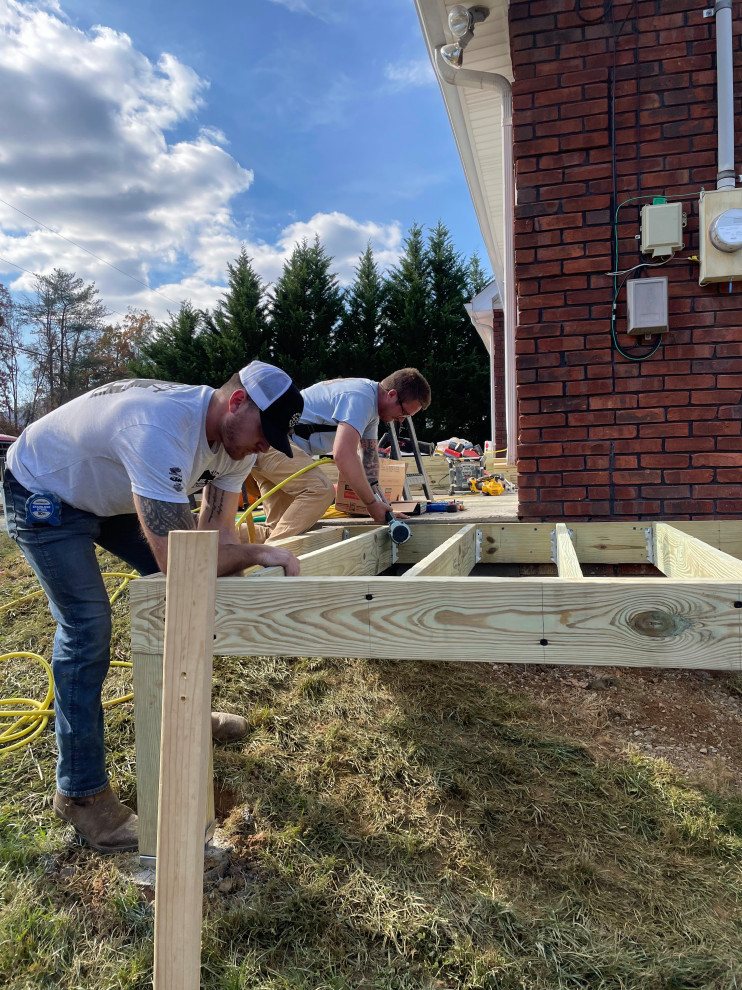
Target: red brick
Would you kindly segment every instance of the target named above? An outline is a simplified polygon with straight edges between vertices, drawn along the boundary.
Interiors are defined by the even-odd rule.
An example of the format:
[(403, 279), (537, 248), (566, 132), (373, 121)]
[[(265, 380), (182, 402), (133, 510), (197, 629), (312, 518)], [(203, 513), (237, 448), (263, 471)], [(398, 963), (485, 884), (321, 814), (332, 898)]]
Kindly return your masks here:
[(686, 454), (663, 454), (651, 453), (641, 455), (641, 466), (644, 468), (653, 468), (653, 467), (665, 469), (674, 468), (684, 468), (689, 466), (690, 462), (690, 455)]
[(702, 452), (693, 455), (692, 460), (693, 466), (700, 467), (704, 466), (717, 467), (742, 467), (742, 453), (732, 452)]
[(591, 427), (589, 430), (589, 435), (591, 439), (600, 439), (609, 438), (624, 439), (637, 436), (637, 426), (621, 426), (615, 425), (613, 426), (603, 426)]
[(642, 438), (649, 437), (657, 437), (682, 436), (688, 434), (688, 425), (684, 423), (659, 423), (657, 424), (641, 424), (639, 428), (639, 434)]
[(663, 472), (663, 478), (664, 482), (670, 485), (682, 484), (683, 483), (707, 484), (713, 481), (714, 475), (713, 469), (708, 468), (704, 469), (669, 470)]
[(567, 471), (581, 471), (584, 467), (584, 458), (577, 456), (562, 456), (557, 459), (553, 458), (539, 458), (539, 470), (556, 472)]
[(667, 438), (664, 445), (667, 452), (676, 451), (686, 451), (693, 452), (707, 450), (713, 450), (715, 446), (715, 440), (711, 437), (686, 436), (675, 438)]
[(629, 516), (633, 517), (638, 516), (657, 515), (660, 511), (660, 502), (641, 499), (632, 499), (628, 500), (618, 501), (614, 504), (614, 510), (616, 514)]
[(661, 480), (661, 472), (657, 470), (639, 469), (641, 470), (614, 471), (613, 475), (613, 479), (616, 484), (633, 485), (631, 484), (642, 485), (653, 483), (659, 483)]
[(681, 514), (702, 515), (711, 515), (714, 511), (714, 504), (712, 500), (685, 499), (678, 500), (673, 499), (664, 501), (663, 507), (665, 515), (680, 516)]
[(541, 495), (545, 498), (553, 500), (558, 499), (566, 501), (576, 501), (585, 499), (586, 495), (586, 489), (582, 487), (569, 488), (558, 487), (554, 488), (542, 488)]
[(665, 410), (661, 408), (656, 409), (630, 410), (622, 410), (616, 413), (616, 423), (644, 423), (663, 422), (665, 419)]
[(652, 485), (645, 485), (642, 490), (642, 494), (648, 498), (686, 498), (691, 496), (690, 485), (677, 485), (673, 486), (667, 485), (658, 486)]
[(725, 435), (730, 436), (739, 435), (742, 431), (740, 421), (731, 421), (716, 420), (709, 422), (697, 422), (693, 424), (693, 435), (718, 436)]

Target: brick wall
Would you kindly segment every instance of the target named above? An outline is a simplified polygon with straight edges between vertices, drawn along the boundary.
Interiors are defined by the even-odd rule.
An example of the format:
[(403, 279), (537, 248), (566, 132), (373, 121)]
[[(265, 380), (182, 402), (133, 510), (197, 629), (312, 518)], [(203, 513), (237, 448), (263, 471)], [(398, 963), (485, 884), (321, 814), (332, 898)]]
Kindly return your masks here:
[[(612, 5), (601, 0), (510, 0), (510, 39), (515, 79), (513, 86), (516, 183), (515, 239), (518, 310), (516, 365), (519, 417), (519, 460), (520, 514), (526, 518), (667, 518), (740, 517), (742, 502), (742, 283), (698, 286), (698, 265), (687, 258), (698, 253), (698, 192), (716, 187), (715, 27), (697, 0), (617, 0)], [(611, 346), (610, 317), (614, 291), (612, 245), (614, 207), (635, 196), (681, 196), (688, 217), (684, 248), (673, 261), (653, 273), (669, 276), (670, 332), (653, 356), (640, 363), (623, 357)], [(619, 208), (618, 269), (623, 271), (645, 260), (635, 239), (644, 198)], [(736, 170), (742, 172), (742, 2), (734, 3)], [(635, 339), (619, 331), (619, 346), (635, 356), (648, 353)], [(625, 290), (618, 297), (617, 328), (625, 329)], [(615, 181), (611, 135), (615, 103)]]

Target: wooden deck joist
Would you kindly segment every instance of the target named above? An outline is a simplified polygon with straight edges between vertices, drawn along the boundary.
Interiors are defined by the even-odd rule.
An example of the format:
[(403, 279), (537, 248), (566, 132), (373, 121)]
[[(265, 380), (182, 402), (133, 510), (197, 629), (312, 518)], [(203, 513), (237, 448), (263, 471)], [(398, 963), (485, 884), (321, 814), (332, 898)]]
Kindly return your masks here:
[[(347, 656), (431, 660), (643, 666), (742, 670), (742, 521), (690, 522), (665, 523), (511, 523), (414, 525), (411, 540), (395, 548), (386, 528), (354, 527), (346, 540), (337, 530), (295, 538), (302, 569), (301, 577), (286, 578), (281, 568), (258, 569), (244, 577), (220, 578), (217, 583), (214, 655)], [(155, 839), (166, 578), (156, 574), (130, 584), (132, 650), (135, 682), (138, 808), (140, 816), (140, 856), (153, 856)], [(512, 577), (468, 576), (477, 563), (546, 563), (554, 561), (559, 577)], [(610, 578), (584, 577), (581, 564), (654, 564), (664, 576)], [(395, 560), (413, 565), (402, 577), (380, 576)]]

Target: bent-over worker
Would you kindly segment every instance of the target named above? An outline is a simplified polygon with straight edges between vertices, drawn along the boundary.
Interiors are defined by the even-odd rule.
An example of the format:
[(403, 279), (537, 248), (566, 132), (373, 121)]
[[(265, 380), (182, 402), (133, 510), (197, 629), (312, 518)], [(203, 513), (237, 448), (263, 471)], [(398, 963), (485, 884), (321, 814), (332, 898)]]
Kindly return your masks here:
[[(28, 426), (9, 452), (3, 487), (9, 533), (19, 544), (46, 593), (57, 625), (52, 660), (58, 757), (54, 810), (93, 848), (106, 854), (137, 849), (137, 816), (112, 792), (106, 770), (101, 690), (110, 662), (111, 608), (95, 553), (96, 544), (118, 556), (142, 575), (167, 570), (168, 532), (198, 527), (219, 531), (218, 574), (232, 574), (254, 564), (282, 566), (289, 577), (300, 573), (297, 559), (285, 549), (240, 544), (234, 529), (241, 486), (257, 455), (275, 447), (291, 457), (288, 433), (302, 412), (303, 399), (287, 374), (274, 366), (254, 361), (218, 389), (136, 379), (105, 385), (74, 399)], [(239, 738), (247, 730), (245, 719), (213, 712), (212, 729), (215, 738)], [(203, 490), (197, 523), (189, 507), (189, 494)]]
[[(263, 451), (257, 459), (251, 475), (262, 495), (299, 469), (314, 462), (312, 455), (332, 454), (339, 472), (360, 498), (374, 521), (382, 524), (390, 507), (379, 490), (378, 428), (380, 419), (385, 422), (399, 422), (429, 407), (431, 396), (429, 384), (416, 368), (402, 368), (378, 382), (362, 378), (349, 378), (324, 381), (302, 390), (304, 412), (291, 437), (293, 456), (291, 460), (280, 450)], [(267, 523), (255, 527), (257, 540), (271, 542), (307, 531), (318, 521), (332, 503), (335, 495), (333, 486), (320, 468), (314, 468), (294, 479), (265, 501)]]

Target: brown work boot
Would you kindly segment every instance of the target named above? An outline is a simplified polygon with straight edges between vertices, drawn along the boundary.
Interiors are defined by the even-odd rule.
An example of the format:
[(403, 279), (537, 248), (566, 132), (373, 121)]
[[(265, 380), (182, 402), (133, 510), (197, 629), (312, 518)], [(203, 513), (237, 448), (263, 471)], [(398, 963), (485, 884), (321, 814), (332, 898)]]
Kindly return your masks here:
[(53, 801), (53, 809), (57, 816), (73, 825), (78, 835), (92, 848), (100, 853), (111, 854), (135, 851), (138, 847), (137, 826), (137, 816), (127, 807), (120, 802), (109, 785), (104, 791), (85, 797), (66, 797), (57, 791)]
[(243, 738), (248, 734), (248, 723), (246, 719), (237, 715), (221, 712), (211, 712), (211, 724), (212, 740), (216, 742), (233, 742)]

